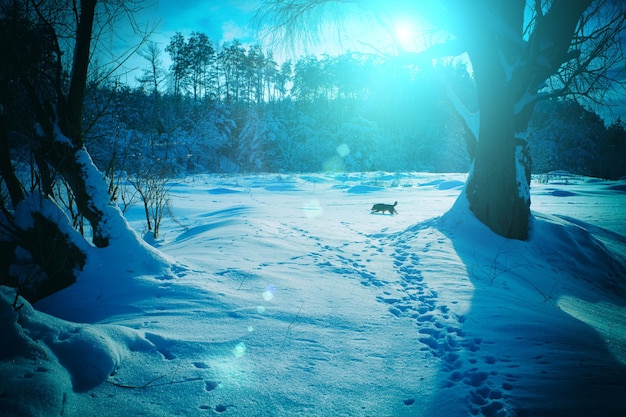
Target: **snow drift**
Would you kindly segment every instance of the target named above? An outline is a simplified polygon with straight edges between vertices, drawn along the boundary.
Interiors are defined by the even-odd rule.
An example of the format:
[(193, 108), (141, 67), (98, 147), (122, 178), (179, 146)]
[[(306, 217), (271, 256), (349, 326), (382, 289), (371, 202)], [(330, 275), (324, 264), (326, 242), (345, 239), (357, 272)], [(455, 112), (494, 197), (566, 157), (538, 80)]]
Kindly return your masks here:
[[(231, 415), (235, 416), (320, 415), (359, 416), (575, 416), (624, 414), (626, 381), (626, 230), (623, 223), (626, 198), (619, 183), (572, 177), (564, 184), (533, 184), (532, 234), (526, 243), (499, 238), (472, 217), (460, 196), (464, 174), (354, 174), (344, 175), (312, 175), (208, 176), (191, 178), (172, 187), (175, 218), (162, 223), (162, 239), (154, 243), (167, 257), (126, 251), (121, 241), (112, 249), (94, 250), (76, 284), (30, 307), (5, 287), (0, 292), (2, 339), (0, 343), (0, 409), (7, 415)], [(372, 203), (397, 201), (400, 215), (370, 214)], [(133, 226), (142, 231), (140, 208), (127, 212)]]

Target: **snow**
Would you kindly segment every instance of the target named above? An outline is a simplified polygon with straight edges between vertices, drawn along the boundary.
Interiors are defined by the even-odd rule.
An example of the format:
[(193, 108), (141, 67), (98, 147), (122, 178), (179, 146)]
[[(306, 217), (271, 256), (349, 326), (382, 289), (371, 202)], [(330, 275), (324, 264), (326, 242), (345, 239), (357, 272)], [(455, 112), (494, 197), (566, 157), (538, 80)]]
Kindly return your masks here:
[(518, 195), (526, 202), (530, 201), (530, 191), (526, 174), (526, 170), (525, 163), (528, 158), (524, 151), (524, 147), (517, 144), (515, 153), (516, 177), (516, 186), (518, 190)]
[(110, 202), (110, 196), (106, 188), (107, 183), (102, 180), (102, 174), (96, 167), (91, 157), (84, 147), (76, 152), (76, 158), (78, 163), (82, 168), (82, 177), (87, 181), (86, 188), (93, 201), (94, 208), (98, 209), (102, 207), (106, 207)]
[[(533, 215), (530, 240), (523, 242), (499, 238), (469, 214), (466, 201), (459, 197), (467, 174), (384, 173), (198, 176), (171, 185), (173, 218), (163, 219), (160, 239), (153, 243), (164, 256), (116, 238), (110, 248), (90, 250), (87, 263), (76, 284), (35, 304), (13, 310), (14, 292), (4, 286), (0, 292), (0, 370), (0, 408), (4, 415), (52, 416), (172, 415), (291, 416), (556, 416), (625, 415), (626, 409), (626, 196), (624, 184), (562, 174), (531, 185)], [(143, 233), (143, 209), (137, 206), (125, 212), (134, 230)], [(398, 203), (399, 215), (370, 213), (372, 203)]]

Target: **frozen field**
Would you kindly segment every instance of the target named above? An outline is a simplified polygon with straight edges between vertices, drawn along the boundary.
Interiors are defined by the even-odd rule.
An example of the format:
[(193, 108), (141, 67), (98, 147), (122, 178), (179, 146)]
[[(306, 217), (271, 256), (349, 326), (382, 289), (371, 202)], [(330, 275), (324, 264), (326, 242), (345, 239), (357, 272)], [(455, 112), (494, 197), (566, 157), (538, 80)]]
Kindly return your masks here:
[[(626, 415), (626, 210), (626, 183), (563, 175), (532, 184), (534, 218), (529, 242), (502, 240), (476, 221), (462, 203), (455, 204), (466, 174), (357, 174), (200, 176), (179, 181), (171, 187), (172, 217), (163, 221), (160, 240), (152, 243), (171, 260), (167, 264), (117, 247), (94, 252), (77, 284), (36, 304), (35, 308), (64, 320), (26, 309), (24, 327), (35, 348), (47, 352), (36, 360), (0, 362), (6, 377), (0, 388), (0, 408), (19, 415), (107, 416), (111, 415), (188, 416), (557, 416)], [(398, 215), (370, 213), (371, 204), (397, 202)], [(136, 205), (126, 213), (133, 228), (143, 232), (142, 208)]]

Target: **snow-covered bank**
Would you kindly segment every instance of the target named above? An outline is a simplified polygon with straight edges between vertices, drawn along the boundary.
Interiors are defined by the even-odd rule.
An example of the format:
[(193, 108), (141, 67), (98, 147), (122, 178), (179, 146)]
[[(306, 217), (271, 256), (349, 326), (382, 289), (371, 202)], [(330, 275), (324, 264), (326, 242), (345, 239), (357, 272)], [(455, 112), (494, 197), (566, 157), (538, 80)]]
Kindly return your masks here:
[[(460, 174), (380, 174), (208, 176), (184, 180), (172, 187), (172, 205), (176, 218), (163, 221), (158, 248), (179, 264), (157, 270), (117, 248), (118, 263), (104, 252), (90, 259), (79, 283), (37, 304), (36, 308), (63, 320), (24, 307), (19, 314), (13, 313), (11, 291), (3, 291), (1, 333), (14, 335), (1, 345), (0, 408), (10, 415), (207, 415), (260, 416), (296, 415), (383, 416), (556, 416), (619, 415), (626, 412), (626, 361), (626, 225), (626, 196), (620, 183), (574, 178), (533, 185), (534, 230), (528, 243), (500, 239), (471, 217), (461, 203), (451, 209), (466, 177)], [(399, 215), (370, 214), (372, 203), (398, 201)], [(128, 211), (132, 225), (141, 232), (143, 215), (139, 207)]]

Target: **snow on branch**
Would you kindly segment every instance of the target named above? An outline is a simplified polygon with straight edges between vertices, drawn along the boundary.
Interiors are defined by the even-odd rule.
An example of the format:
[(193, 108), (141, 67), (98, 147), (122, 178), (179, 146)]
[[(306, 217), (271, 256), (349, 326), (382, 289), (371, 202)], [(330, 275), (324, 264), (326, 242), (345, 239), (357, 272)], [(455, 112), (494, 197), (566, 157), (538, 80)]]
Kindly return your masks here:
[(480, 112), (471, 112), (461, 101), (456, 93), (452, 89), (448, 83), (444, 81), (446, 88), (446, 96), (455, 113), (459, 118), (464, 127), (464, 130), (474, 136), (473, 137), (474, 141), (477, 141), (479, 136), (480, 116)]

